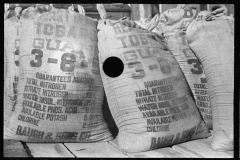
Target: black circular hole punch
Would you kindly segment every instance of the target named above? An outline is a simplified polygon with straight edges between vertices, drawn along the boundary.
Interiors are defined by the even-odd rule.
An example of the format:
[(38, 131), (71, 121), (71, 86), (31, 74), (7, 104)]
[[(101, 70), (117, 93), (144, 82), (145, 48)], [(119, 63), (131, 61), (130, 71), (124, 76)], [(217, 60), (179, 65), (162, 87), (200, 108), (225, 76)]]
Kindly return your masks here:
[(110, 77), (115, 78), (121, 75), (124, 69), (124, 65), (121, 59), (120, 59), (116, 57), (110, 57), (106, 59), (103, 63), (103, 70), (106, 75)]

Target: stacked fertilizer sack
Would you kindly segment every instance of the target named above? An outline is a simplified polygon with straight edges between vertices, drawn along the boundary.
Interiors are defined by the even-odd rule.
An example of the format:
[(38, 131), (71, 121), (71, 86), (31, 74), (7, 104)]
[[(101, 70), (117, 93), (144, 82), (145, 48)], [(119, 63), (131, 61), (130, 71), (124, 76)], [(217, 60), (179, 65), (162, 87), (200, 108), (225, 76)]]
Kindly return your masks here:
[[(15, 107), (17, 100), (18, 89), (19, 75), (19, 59), (18, 61), (19, 54), (20, 38), (22, 29), (21, 24), (22, 21), (29, 19), (33, 19), (33, 18), (38, 16), (43, 12), (49, 10), (48, 6), (38, 4), (34, 7), (30, 7), (26, 9), (21, 12), (22, 8), (20, 7), (16, 7), (13, 15), (9, 17), (9, 13), (14, 11), (9, 10), (5, 12), (6, 14), (6, 19), (4, 22), (4, 127), (5, 127), (12, 113), (15, 109)], [(44, 8), (46, 10), (41, 10)]]
[[(21, 24), (20, 24), (18, 16), (14, 16), (4, 21), (4, 126), (5, 126), (9, 117), (14, 109), (17, 97), (17, 90), (19, 70), (18, 71), (19, 65), (17, 57), (19, 54), (20, 31)], [(20, 15), (19, 14), (21, 10), (20, 6), (15, 8), (16, 15)]]
[(191, 48), (194, 52), (202, 64), (204, 70), (206, 75), (212, 111), (213, 123), (213, 129), (212, 148), (215, 150), (225, 151), (228, 150), (233, 150), (233, 108), (234, 76), (234, 20), (232, 17), (226, 16), (227, 11), (226, 7), (222, 6), (222, 7), (210, 13), (205, 12), (197, 17), (188, 27), (186, 32), (188, 43)]
[[(103, 118), (102, 107), (104, 92), (99, 70), (97, 38), (97, 21), (73, 11), (72, 6), (68, 9), (58, 9), (52, 8), (52, 10), (41, 14), (33, 19), (25, 20), (21, 23), (22, 29), (20, 41), (19, 64), (19, 78), (17, 99), (15, 109), (10, 118), (6, 127), (6, 137), (10, 139), (16, 139), (28, 142), (86, 142), (107, 141), (113, 139), (109, 131), (106, 123)], [(83, 14), (81, 6), (78, 11)]]
[(170, 9), (166, 11), (161, 14), (157, 25), (152, 31), (160, 35), (164, 36), (169, 47), (184, 74), (194, 96), (195, 101), (198, 108), (205, 122), (209, 129), (212, 129), (212, 114), (209, 97), (208, 92), (207, 82), (202, 65), (197, 58), (190, 48), (187, 42), (186, 35), (186, 28), (197, 16), (200, 11), (188, 8), (184, 5), (180, 5), (176, 8)]
[(144, 6), (144, 4), (139, 4), (138, 8), (139, 6), (139, 18), (140, 16), (139, 21), (134, 21), (135, 23), (143, 28), (146, 28), (150, 22), (151, 15), (147, 16), (146, 13)]
[(156, 14), (150, 21), (151, 15), (149, 15), (146, 19), (146, 12), (144, 6), (144, 4), (139, 4), (139, 6), (140, 20), (138, 21), (134, 21), (135, 23), (141, 27), (150, 31), (155, 28), (158, 23), (160, 17), (159, 14)]
[[(98, 27), (99, 30), (98, 35), (100, 70), (109, 106), (114, 119), (119, 130), (118, 137), (119, 146), (126, 152), (140, 152), (168, 146), (195, 139), (209, 137), (208, 129), (202, 119), (194, 101), (190, 95), (190, 91), (185, 78), (177, 62), (165, 42), (162, 36), (153, 33), (142, 28), (132, 21), (126, 20), (113, 21), (105, 19), (99, 22)], [(123, 61), (124, 67), (123, 73), (119, 76), (114, 78), (110, 77), (103, 71), (102, 67), (104, 63), (110, 57), (116, 57)], [(98, 9), (102, 19), (106, 18), (103, 6), (98, 4)], [(112, 66), (113, 72), (115, 66)]]

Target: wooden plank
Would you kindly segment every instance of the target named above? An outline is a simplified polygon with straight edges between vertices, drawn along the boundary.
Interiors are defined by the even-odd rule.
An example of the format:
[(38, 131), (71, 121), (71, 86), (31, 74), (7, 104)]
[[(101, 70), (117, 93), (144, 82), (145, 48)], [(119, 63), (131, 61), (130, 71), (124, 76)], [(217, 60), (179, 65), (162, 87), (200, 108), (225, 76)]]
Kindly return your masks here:
[[(126, 4), (104, 4), (105, 10), (108, 12), (131, 12), (131, 11), (130, 7)], [(84, 8), (85, 12), (97, 12), (96, 5), (97, 4), (79, 4), (80, 5)], [(23, 8), (21, 9), (25, 9), (31, 6), (36, 5), (34, 4), (30, 4), (32, 3), (28, 4), (27, 3), (25, 4), (20, 4), (22, 3), (18, 4), (13, 3), (11, 4), (10, 5), (9, 10), (14, 10), (14, 8), (18, 6), (21, 7)], [(67, 8), (73, 5), (71, 4), (64, 4), (60, 3), (62, 4), (53, 4), (54, 9), (55, 8), (62, 9), (69, 9)], [(78, 4), (73, 4), (74, 8), (74, 10), (78, 12), (77, 6)]]
[[(185, 158), (190, 157), (190, 156), (180, 152), (176, 151), (169, 147), (164, 147), (166, 148), (157, 149), (149, 151), (136, 153), (129, 153), (122, 151), (123, 153), (132, 158), (163, 158), (167, 157), (176, 158)], [(117, 138), (116, 137), (113, 141), (109, 141), (110, 145), (111, 144), (120, 150), (121, 150), (118, 144)]]
[(116, 148), (111, 145), (107, 142), (98, 142), (96, 143), (64, 143), (65, 146), (77, 157), (112, 157), (117, 158), (115, 157), (124, 158), (129, 158), (121, 152)]
[(209, 139), (200, 139), (187, 142), (176, 145), (173, 146), (173, 149), (177, 150), (177, 151), (197, 157), (202, 158), (233, 158), (233, 150), (232, 152), (230, 151), (226, 152), (216, 151), (212, 150), (211, 145), (211, 138), (207, 138)]
[(139, 5), (140, 4), (131, 4), (131, 20), (135, 21), (139, 21), (140, 19)]
[(200, 4), (187, 4), (186, 7), (187, 8), (193, 7), (199, 10), (200, 10)]
[(188, 154), (185, 154), (176, 150), (173, 150), (175, 149), (168, 147), (164, 147), (166, 148), (162, 148), (154, 150), (155, 152), (159, 152), (160, 153), (166, 157), (171, 158), (169, 157), (174, 158), (187, 158), (191, 157), (192, 159), (192, 156)]
[(27, 147), (28, 146), (30, 151), (34, 158), (35, 157), (76, 157), (68, 151), (68, 150), (63, 144), (59, 143), (27, 143)]
[(171, 9), (176, 8), (178, 4), (162, 4), (162, 12), (166, 12), (164, 11)]
[(21, 142), (16, 140), (6, 140), (5, 138), (4, 143), (4, 157), (29, 157)]

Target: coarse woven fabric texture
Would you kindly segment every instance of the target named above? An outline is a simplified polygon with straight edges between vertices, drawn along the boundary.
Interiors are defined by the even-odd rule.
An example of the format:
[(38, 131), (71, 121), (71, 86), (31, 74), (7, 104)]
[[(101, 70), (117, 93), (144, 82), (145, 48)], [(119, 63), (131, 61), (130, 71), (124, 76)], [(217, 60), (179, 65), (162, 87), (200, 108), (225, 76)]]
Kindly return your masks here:
[(97, 21), (73, 11), (72, 10), (58, 9), (53, 8), (51, 11), (43, 13), (39, 16), (33, 19), (22, 22), (22, 31), (20, 43), (19, 67), (19, 86), (17, 102), (16, 106), (7, 126), (7, 132), (9, 139), (17, 139), (26, 142), (88, 142), (107, 141), (113, 139), (106, 123), (103, 118), (102, 107), (104, 93), (103, 86), (99, 71), (97, 37)]
[(189, 45), (203, 65), (207, 80), (211, 106), (212, 107), (213, 127), (213, 131), (212, 148), (215, 150), (233, 150), (233, 102), (234, 80), (234, 20), (230, 17), (222, 15), (224, 16), (215, 17), (214, 20), (207, 21), (204, 17), (200, 17), (193, 21), (188, 27), (186, 32)]
[(169, 47), (169, 48), (173, 54), (185, 76), (196, 104), (202, 116), (204, 121), (210, 130), (213, 128), (212, 117), (212, 112), (209, 98), (207, 82), (205, 75), (204, 70), (201, 63), (188, 45), (186, 35), (186, 30), (188, 26), (198, 15), (200, 11), (190, 8), (174, 8), (161, 13), (158, 24), (152, 31), (164, 36)]
[[(35, 18), (41, 14), (38, 8), (29, 7), (25, 9), (20, 13), (21, 9), (21, 7), (16, 7), (14, 11), (14, 15), (11, 17), (7, 18), (4, 22), (4, 128), (7, 124), (9, 119), (10, 119), (12, 112), (14, 112), (17, 99), (18, 92), (19, 72), (19, 54), (20, 40), (22, 28), (21, 25), (24, 20)], [(6, 130), (4, 129), (4, 137), (8, 135), (5, 132)], [(40, 6), (46, 6), (44, 5), (37, 5)]]
[[(208, 129), (202, 119), (194, 101), (190, 95), (189, 88), (185, 78), (174, 56), (169, 50), (167, 45), (163, 37), (144, 29), (133, 22), (128, 20), (113, 21), (109, 20), (99, 21), (98, 28), (99, 30), (98, 35), (100, 70), (101, 75), (109, 106), (114, 119), (119, 130), (118, 138), (118, 142), (122, 150), (129, 152), (141, 152), (151, 150), (162, 147), (164, 147), (198, 138), (204, 138), (209, 136)], [(120, 76), (113, 78), (106, 75), (102, 68), (104, 61), (110, 57), (117, 57), (123, 62), (124, 66), (123, 72)], [(113, 71), (115, 66), (112, 66)]]

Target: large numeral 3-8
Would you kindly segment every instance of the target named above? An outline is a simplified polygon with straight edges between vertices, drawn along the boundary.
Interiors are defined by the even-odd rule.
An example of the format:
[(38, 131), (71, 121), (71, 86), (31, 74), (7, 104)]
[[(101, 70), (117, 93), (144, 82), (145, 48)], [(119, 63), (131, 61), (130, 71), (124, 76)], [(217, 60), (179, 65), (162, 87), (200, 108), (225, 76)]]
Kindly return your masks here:
[(171, 66), (169, 65), (167, 60), (163, 58), (161, 58), (157, 59), (157, 60), (160, 66), (161, 71), (163, 74), (167, 74), (171, 73)]
[(74, 62), (76, 61), (76, 56), (74, 54), (68, 53), (64, 53), (61, 58), (62, 61), (60, 65), (60, 69), (65, 72), (72, 72), (74, 70), (75, 66)]
[(193, 74), (202, 74), (203, 72), (203, 70), (200, 63), (197, 59), (189, 59), (187, 60), (188, 64), (190, 64), (194, 63), (193, 68), (194, 66), (194, 69), (190, 69)]
[(130, 68), (134, 68), (136, 73), (132, 73), (131, 75), (133, 79), (140, 79), (145, 77), (145, 74), (146, 76), (144, 69), (143, 71), (143, 67), (141, 63), (142, 62), (137, 62), (139, 61), (135, 62), (132, 62), (128, 64), (129, 69)]
[[(19, 49), (15, 50), (15, 59), (18, 59), (19, 53)], [(18, 66), (19, 66), (19, 61), (17, 60), (15, 60), (15, 65)]]
[[(40, 67), (42, 63), (42, 60), (43, 54), (42, 50), (38, 49), (33, 49), (31, 53), (32, 54), (36, 55), (35, 58), (35, 60), (31, 60), (30, 63), (31, 66), (34, 67)], [(37, 60), (37, 62), (34, 61)]]

